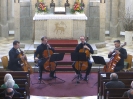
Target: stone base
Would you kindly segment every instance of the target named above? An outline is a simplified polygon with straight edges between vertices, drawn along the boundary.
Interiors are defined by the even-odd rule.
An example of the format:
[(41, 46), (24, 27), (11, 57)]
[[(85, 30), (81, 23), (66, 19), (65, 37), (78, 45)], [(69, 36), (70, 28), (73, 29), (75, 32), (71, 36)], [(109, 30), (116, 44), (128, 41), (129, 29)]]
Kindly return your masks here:
[(2, 37), (8, 37), (9, 36), (8, 29), (8, 24), (4, 25), (0, 25), (0, 28), (1, 32), (0, 30), (1, 36)]

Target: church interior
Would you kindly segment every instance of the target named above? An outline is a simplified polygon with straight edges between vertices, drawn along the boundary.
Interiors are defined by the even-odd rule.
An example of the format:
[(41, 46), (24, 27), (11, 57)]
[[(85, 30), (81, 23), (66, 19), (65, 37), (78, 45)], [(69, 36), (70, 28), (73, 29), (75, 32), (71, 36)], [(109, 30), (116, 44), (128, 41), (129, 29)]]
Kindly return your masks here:
[[(123, 98), (123, 93), (131, 88), (132, 88), (133, 74), (132, 62), (133, 50), (133, 38), (132, 40), (133, 32), (133, 0), (0, 0), (0, 81), (2, 86), (5, 74), (10, 73), (14, 79), (15, 83), (19, 85), (19, 88), (14, 89), (22, 94), (22, 97), (13, 97), (8, 99), (133, 99), (128, 96)], [(52, 46), (54, 49), (53, 58), (56, 63), (55, 70), (55, 78), (49, 78), (49, 72), (51, 72), (51, 63), (49, 66), (50, 70), (43, 71), (41, 80), (37, 78), (40, 72), (40, 68), (35, 60), (35, 54), (37, 51), (38, 47), (41, 43), (43, 37), (47, 37), (48, 41), (45, 43), (51, 46), (47, 48), (49, 54), (49, 50)], [(29, 69), (21, 71), (8, 70), (8, 64), (11, 60), (9, 55), (9, 51), (14, 47), (13, 42), (16, 40), (20, 42), (20, 47), (23, 52), (25, 52), (21, 55), (26, 57), (26, 63), (32, 70), (32, 74)], [(85, 70), (82, 71), (79, 67), (82, 63), (83, 59), (79, 54), (73, 57), (72, 53), (74, 52), (79, 44), (82, 43), (81, 37), (83, 37), (85, 41), (85, 47), (88, 43), (91, 46), (94, 52), (92, 54), (89, 47), (85, 48), (83, 52), (86, 56), (86, 50), (89, 49), (89, 60), (93, 63), (89, 75), (87, 75), (88, 79), (86, 80), (79, 76), (86, 76)], [(110, 79), (112, 72), (117, 74), (117, 78), (125, 84), (125, 88), (107, 88), (106, 84)], [(123, 68), (119, 72), (115, 72), (114, 68), (117, 67), (117, 64), (122, 58), (123, 60)], [(75, 79), (76, 74), (72, 66), (75, 61), (79, 61), (78, 65), (78, 69), (79, 73)], [(117, 50), (116, 43), (120, 44), (117, 52), (110, 58), (107, 57), (112, 50), (112, 54), (116, 49)], [(121, 49), (125, 49), (127, 54), (126, 58), (123, 59), (122, 55)], [(110, 70), (112, 70), (112, 65), (114, 71), (105, 71), (112, 61)], [(1, 93), (6, 89), (0, 88), (0, 99), (6, 99), (1, 97)], [(116, 54), (121, 57), (118, 61), (114, 59)], [(51, 55), (48, 55), (49, 61), (52, 60)], [(133, 96), (133, 90), (132, 93)]]

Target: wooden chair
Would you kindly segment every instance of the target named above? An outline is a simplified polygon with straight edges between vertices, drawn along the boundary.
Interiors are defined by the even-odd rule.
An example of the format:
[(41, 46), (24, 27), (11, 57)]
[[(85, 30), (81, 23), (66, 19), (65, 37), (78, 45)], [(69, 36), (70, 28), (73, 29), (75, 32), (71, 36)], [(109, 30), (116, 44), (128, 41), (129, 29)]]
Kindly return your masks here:
[(4, 57), (1, 57), (3, 68), (6, 70), (8, 66), (8, 57), (6, 56), (2, 56)]
[(126, 60), (125, 58), (125, 63), (127, 63), (127, 67), (126, 65), (124, 69), (123, 69), (125, 72), (130, 70), (132, 65), (132, 55), (129, 55), (128, 53), (127, 58)]

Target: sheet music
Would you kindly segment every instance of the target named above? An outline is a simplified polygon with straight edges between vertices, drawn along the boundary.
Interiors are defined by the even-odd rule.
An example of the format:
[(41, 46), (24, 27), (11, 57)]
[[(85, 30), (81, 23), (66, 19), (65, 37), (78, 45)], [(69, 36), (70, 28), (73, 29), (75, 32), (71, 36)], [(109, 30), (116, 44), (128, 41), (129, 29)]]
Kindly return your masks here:
[(106, 77), (106, 74), (101, 74), (102, 77)]

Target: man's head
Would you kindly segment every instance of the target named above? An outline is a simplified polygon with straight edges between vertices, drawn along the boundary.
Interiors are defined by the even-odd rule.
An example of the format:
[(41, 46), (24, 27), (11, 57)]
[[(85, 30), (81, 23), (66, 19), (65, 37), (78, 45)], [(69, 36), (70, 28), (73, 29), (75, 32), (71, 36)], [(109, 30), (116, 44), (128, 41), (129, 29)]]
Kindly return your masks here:
[(85, 42), (85, 37), (84, 36), (80, 36), (80, 40), (82, 44), (83, 42), (83, 45), (86, 41)]
[(132, 80), (130, 87), (131, 86), (132, 89), (133, 87), (133, 82)]
[(133, 89), (130, 89), (128, 92), (128, 97), (129, 99), (133, 99)]
[(8, 79), (6, 83), (5, 84), (7, 88), (13, 88), (15, 84), (15, 81), (12, 79)]
[(114, 43), (115, 47), (118, 48), (120, 47), (120, 40), (115, 40)]
[(12, 75), (8, 73), (4, 76), (4, 82), (6, 83), (8, 79), (13, 79)]
[(14, 92), (13, 88), (7, 88), (5, 91), (5, 97), (9, 97), (11, 99), (13, 97), (14, 93)]
[(20, 42), (16, 40), (13, 42), (13, 46), (16, 50), (17, 49), (20, 47)]
[(118, 75), (115, 73), (111, 73), (110, 76), (110, 80), (118, 80)]
[(41, 39), (42, 43), (45, 44), (46, 44), (48, 40), (47, 41), (47, 37), (43, 36)]

